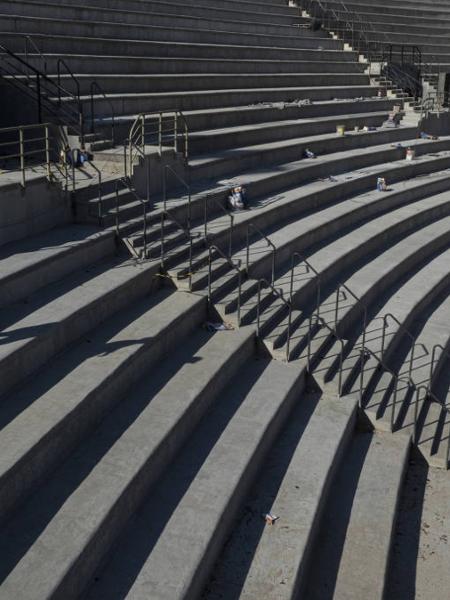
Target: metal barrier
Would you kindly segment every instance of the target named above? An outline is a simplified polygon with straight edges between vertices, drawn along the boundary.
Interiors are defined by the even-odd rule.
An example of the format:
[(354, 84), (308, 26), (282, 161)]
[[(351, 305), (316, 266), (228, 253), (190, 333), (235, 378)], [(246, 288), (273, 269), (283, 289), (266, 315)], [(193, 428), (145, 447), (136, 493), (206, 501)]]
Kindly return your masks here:
[(337, 331), (330, 326), (324, 319), (317, 314), (313, 313), (309, 318), (307, 352), (307, 361), (308, 371), (312, 373), (311, 362), (312, 364), (311, 355), (311, 347), (312, 337), (311, 335), (313, 319), (316, 319), (318, 323), (320, 323), (321, 327), (325, 327), (334, 338), (339, 342), (341, 349), (339, 355), (338, 384), (338, 395), (341, 396), (343, 387), (342, 385), (343, 371), (343, 359), (345, 344), (342, 338), (338, 335)]
[(261, 316), (262, 312), (260, 308), (261, 304), (261, 294), (262, 286), (269, 287), (271, 291), (277, 298), (281, 300), (288, 309), (288, 328), (286, 348), (286, 360), (288, 363), (290, 356), (290, 346), (291, 330), (292, 308), (291, 302), (285, 299), (284, 296), (283, 291), (275, 288), (274, 285), (264, 278), (258, 278), (257, 297), (257, 320), (256, 333), (257, 337), (260, 337), (261, 323)]
[(436, 360), (436, 354), (437, 350), (441, 350), (441, 357), (443, 354), (447, 357), (445, 358), (450, 358), (450, 353), (440, 344), (436, 344), (432, 347), (431, 354), (431, 360), (430, 367), (429, 382), (431, 383), (433, 378), (434, 372), (434, 367)]
[[(133, 162), (138, 155), (145, 155), (145, 146), (155, 146), (157, 152), (161, 157), (164, 148), (172, 149), (176, 153), (181, 152), (186, 163), (189, 161), (189, 132), (187, 122), (182, 112), (177, 110), (172, 111), (162, 111), (150, 113), (142, 113), (137, 116), (131, 127), (128, 140), (128, 148), (126, 154), (128, 158), (128, 168), (131, 175)], [(180, 140), (183, 140), (183, 146), (180, 151)]]
[(316, 285), (317, 289), (316, 304), (317, 316), (320, 312), (321, 294), (321, 275), (304, 256), (297, 252), (294, 252), (291, 257), (290, 280), (290, 300), (292, 303), (294, 283), (295, 268), (299, 266), (299, 264), (294, 264), (296, 259), (300, 259), (301, 262), (305, 264), (306, 272), (312, 271), (316, 276), (317, 283)]
[(398, 325), (400, 330), (409, 337), (412, 342), (409, 365), (408, 377), (411, 377), (414, 359), (415, 349), (417, 345), (421, 346), (427, 356), (429, 354), (428, 350), (424, 344), (422, 343), (417, 344), (416, 337), (407, 330), (403, 323), (402, 323), (391, 313), (386, 313), (383, 317), (382, 342), (381, 340), (381, 356), (384, 355), (386, 339), (386, 330), (388, 326), (389, 319), (391, 319)]
[[(424, 403), (427, 399), (432, 399), (432, 401), (438, 403), (443, 411), (445, 412), (446, 417), (450, 415), (450, 411), (444, 402), (439, 399), (434, 393), (430, 391), (429, 386), (422, 385), (417, 388), (416, 393), (416, 397), (414, 417), (414, 425), (413, 442), (416, 443), (418, 442), (418, 430), (419, 404), (420, 402)], [(447, 470), (449, 466), (450, 452), (450, 434), (447, 437), (447, 445), (445, 457), (445, 467)], [(421, 399), (421, 392), (424, 391), (425, 395)]]
[(247, 272), (249, 271), (250, 261), (250, 231), (253, 230), (259, 235), (261, 239), (265, 240), (267, 244), (272, 250), (272, 255), (271, 278), (271, 285), (273, 286), (275, 279), (276, 252), (276, 247), (274, 243), (262, 232), (252, 223), (249, 223), (247, 227), (246, 242), (246, 266)]
[[(79, 82), (63, 59), (58, 59), (56, 80), (38, 69), (17, 54), (0, 44), (0, 75), (3, 79), (37, 103), (37, 119), (41, 124), (44, 120), (44, 114), (57, 124), (61, 124), (72, 128), (80, 138), (80, 143), (84, 145), (84, 126), (83, 109), (79, 91), (80, 89)], [(76, 95), (61, 84), (61, 71), (63, 67), (75, 85), (77, 90)]]
[(55, 127), (49, 123), (20, 126), (0, 129), (0, 140), (6, 139), (6, 141), (0, 141), (0, 160), (11, 161), (14, 169), (20, 170), (20, 185), (25, 189), (27, 180), (27, 168), (41, 166), (47, 178), (51, 183), (58, 180), (57, 172), (64, 182), (65, 191), (75, 190), (75, 167), (72, 161), (66, 160), (66, 152), (74, 153), (71, 149), (65, 147), (63, 131), (58, 130), (59, 136), (54, 136)]
[(234, 216), (231, 212), (227, 210), (219, 200), (213, 196), (206, 194), (204, 200), (204, 237), (208, 239), (208, 232), (209, 212), (208, 207), (209, 201), (212, 201), (220, 210), (230, 221), (229, 233), (228, 248), (228, 252), (227, 256), (231, 258), (233, 247)]
[(115, 219), (116, 233), (118, 237), (122, 237), (120, 233), (120, 212), (119, 191), (120, 185), (129, 191), (137, 201), (141, 203), (143, 220), (142, 222), (143, 244), (143, 249), (140, 258), (147, 259), (147, 208), (148, 200), (142, 198), (132, 187), (130, 180), (123, 178), (120, 179), (116, 180), (115, 187), (116, 210), (115, 215)]
[(92, 81), (90, 87), (90, 109), (91, 129), (90, 127), (91, 134), (95, 134), (95, 123), (96, 119), (95, 110), (95, 97), (94, 95), (96, 89), (106, 101), (109, 105), (111, 115), (110, 119), (111, 137), (112, 145), (115, 146), (115, 113), (113, 104), (101, 87), (96, 81)]
[(237, 323), (239, 327), (241, 324), (241, 301), (242, 279), (243, 273), (241, 269), (241, 261), (238, 261), (238, 264), (233, 261), (227, 256), (215, 245), (208, 245), (208, 300), (211, 304), (212, 294), (212, 263), (213, 259), (212, 254), (213, 251), (217, 252), (228, 264), (233, 269), (238, 272), (238, 284), (237, 307)]

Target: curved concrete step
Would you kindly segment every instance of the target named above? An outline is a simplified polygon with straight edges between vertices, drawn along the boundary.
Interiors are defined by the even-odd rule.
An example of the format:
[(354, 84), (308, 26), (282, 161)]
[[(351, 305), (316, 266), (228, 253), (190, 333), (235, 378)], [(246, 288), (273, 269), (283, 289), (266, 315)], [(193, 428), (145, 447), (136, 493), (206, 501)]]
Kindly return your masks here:
[[(224, 388), (234, 385), (235, 379), (248, 369), (254, 346), (253, 335), (249, 332), (230, 332), (213, 334), (194, 331), (168, 360), (162, 362), (151, 376), (147, 375), (107, 417), (95, 431), (28, 501), (15, 518), (8, 521), (2, 533), (2, 552), (7, 560), (3, 561), (0, 589), (0, 596), (17, 595), (23, 598), (50, 598), (56, 594), (75, 599), (88, 586), (90, 578), (152, 486), (165, 471), (186, 440), (195, 435), (195, 428), (200, 419), (222, 398)], [(52, 578), (44, 576), (50, 569)]]
[(2, 429), (0, 439), (0, 510), (2, 517), (9, 511), (53, 468), (79, 443), (83, 436), (93, 428), (141, 376), (143, 368), (149, 369), (168, 353), (206, 317), (204, 299), (180, 293), (173, 295), (161, 292), (128, 308), (105, 323), (87, 338), (60, 356), (34, 380), (28, 382), (2, 403), (0, 418)]
[(115, 246), (113, 232), (99, 232), (95, 226), (76, 225), (57, 228), (46, 233), (2, 246), (0, 250), (0, 306), (4, 306), (24, 299), (37, 290), (59, 279), (77, 268), (90, 265), (113, 253)]
[[(310, 392), (297, 408), (290, 423), (283, 432), (282, 438), (275, 444), (257, 483), (253, 488), (229, 541), (218, 561), (202, 596), (206, 600), (217, 600), (221, 598), (242, 598), (256, 600), (265, 596), (281, 600), (293, 598), (307, 576), (310, 568), (310, 556), (334, 479), (341, 466), (347, 445), (351, 439), (355, 422), (356, 405), (338, 398), (324, 397), (318, 398), (320, 392)], [(280, 517), (274, 526), (264, 526), (262, 515), (268, 512)]]
[[(264, 464), (273, 443), (289, 415), (302, 396), (303, 384), (303, 372), (275, 362), (263, 360), (252, 367), (248, 366), (234, 387), (223, 399), (221, 408), (211, 413), (170, 470), (147, 501), (136, 522), (127, 531), (111, 561), (92, 588), (89, 598), (110, 598), (118, 589), (123, 598), (171, 598), (198, 597), (204, 584), (230, 530), (240, 506), (244, 500), (259, 468)], [(116, 577), (118, 563), (122, 564), (125, 556), (128, 563), (128, 577)], [(141, 545), (143, 530), (148, 543)], [(161, 515), (159, 521), (152, 518), (156, 511)]]
[(137, 266), (134, 261), (127, 261), (117, 258), (89, 266), (83, 270), (76, 271), (27, 298), (26, 303), (14, 305), (3, 309), (0, 319), (0, 381), (0, 395), (4, 395), (16, 384), (33, 373), (59, 352), (133, 301), (143, 297), (159, 285), (155, 278), (160, 266), (154, 264)]
[(384, 598), (391, 547), (393, 539), (400, 497), (409, 454), (409, 440), (405, 437), (393, 437), (389, 434), (358, 433), (355, 437), (342, 463), (341, 470), (329, 496), (329, 502), (324, 511), (323, 523), (311, 561), (312, 568), (305, 596), (313, 600), (337, 599), (359, 600), (363, 597), (372, 600), (380, 600)]

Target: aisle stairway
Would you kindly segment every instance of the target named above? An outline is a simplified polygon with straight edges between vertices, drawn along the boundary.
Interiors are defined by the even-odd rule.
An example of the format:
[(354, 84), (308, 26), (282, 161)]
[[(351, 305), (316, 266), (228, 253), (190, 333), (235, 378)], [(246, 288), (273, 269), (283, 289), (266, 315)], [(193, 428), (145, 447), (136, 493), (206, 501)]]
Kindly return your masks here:
[[(86, 6), (27, 0), (0, 3), (1, 40), (14, 51), (23, 52), (23, 33), (31, 31), (53, 77), (61, 55), (79, 79), (88, 116), (90, 81), (97, 81), (106, 95), (98, 94), (98, 144), (75, 203), (80, 224), (70, 224), (0, 247), (0, 600), (238, 599), (347, 598), (381, 599), (385, 593), (400, 497), (411, 454), (420, 451), (431, 467), (447, 468), (450, 423), (445, 409), (449, 388), (450, 137), (419, 139), (415, 122), (402, 122), (397, 128), (381, 127), (397, 98), (379, 98), (356, 54), (325, 34), (300, 27), (309, 21), (280, 0), (253, 2), (190, 0), (165, 3), (155, 0), (93, 0)], [(115, 187), (123, 148), (107, 149), (109, 101), (113, 102), (119, 146), (138, 111), (181, 108), (189, 125), (189, 200), (184, 189), (171, 188), (165, 208), (163, 196), (155, 193), (144, 229), (141, 200), (127, 187), (120, 188), (117, 213)], [(225, 207), (231, 185), (245, 184), (251, 209), (231, 214)], [(100, 228), (96, 167), (109, 159), (111, 170), (104, 179)], [(28, 49), (27, 58), (38, 67), (43, 60)], [(375, 190), (379, 177), (386, 178), (388, 191)], [(429, 370), (433, 345), (443, 347)], [(272, 526), (264, 522), (267, 512), (279, 517)], [(415, 161), (404, 160), (409, 146), (416, 151)], [(386, 316), (385, 345), (381, 346), (382, 319)], [(427, 393), (415, 396), (421, 384)]]

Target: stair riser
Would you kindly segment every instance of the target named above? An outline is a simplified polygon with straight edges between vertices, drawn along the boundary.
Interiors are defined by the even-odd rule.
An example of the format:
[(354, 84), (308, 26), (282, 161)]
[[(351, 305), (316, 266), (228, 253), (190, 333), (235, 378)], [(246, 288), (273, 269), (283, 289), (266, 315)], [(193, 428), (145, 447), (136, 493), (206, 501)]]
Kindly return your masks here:
[(349, 131), (357, 125), (361, 128), (364, 126), (370, 126), (379, 127), (388, 115), (380, 116), (376, 116), (355, 117), (342, 119), (338, 117), (333, 121), (313, 123), (302, 123), (295, 125), (284, 126), (281, 124), (270, 129), (259, 130), (255, 129), (249, 131), (236, 134), (225, 134), (201, 139), (191, 138), (189, 146), (190, 146), (191, 155), (206, 153), (236, 147), (244, 147), (263, 143), (267, 143), (304, 136), (318, 135), (335, 132), (338, 124), (344, 124)]
[[(257, 151), (248, 155), (233, 156), (216, 162), (192, 168), (192, 180), (207, 179), (226, 175), (231, 173), (264, 166), (299, 160), (302, 158), (304, 150), (309, 147), (317, 156), (330, 153), (340, 152), (382, 144), (410, 139), (414, 135), (411, 130), (401, 129), (394, 130), (383, 130), (367, 134), (362, 133), (349, 135), (344, 137), (338, 136), (324, 140), (310, 140), (303, 144), (294, 144), (274, 150), (270, 149)], [(318, 176), (329, 176), (328, 164), (321, 169), (319, 168)], [(305, 165), (313, 163), (314, 159), (305, 159)]]
[[(141, 41), (128, 39), (120, 45), (120, 55), (124, 57), (171, 57), (200, 58), (246, 60), (279, 60), (279, 49), (268, 46), (260, 47), (253, 47), (247, 40), (243, 43), (242, 36), (239, 45), (234, 45), (225, 40), (221, 46), (213, 41), (208, 45), (200, 44), (198, 39), (191, 43), (167, 43), (163, 40), (157, 41), (145, 39)], [(37, 32), (32, 35), (41, 52), (61, 54), (68, 53), (79, 54), (82, 48), (83, 53), (95, 55), (117, 55), (118, 51), (117, 42), (113, 35), (109, 37), (97, 35), (85, 37), (81, 34), (78, 38), (75, 34), (69, 32), (65, 35), (56, 33), (48, 34)], [(335, 51), (317, 51), (313, 45), (310, 49), (291, 49), (283, 50), (283, 60), (318, 61), (335, 61), (337, 55)], [(23, 53), (23, 36), (11, 28), (7, 30), (5, 24), (2, 35), (5, 45), (13, 51)], [(339, 60), (353, 62), (356, 55), (352, 52), (338, 53)]]
[[(179, 58), (167, 59), (140, 59), (117, 56), (113, 58), (101, 56), (92, 56), (80, 57), (67, 54), (63, 57), (74, 73), (93, 73), (102, 75), (111, 74), (197, 74), (201, 75), (209, 73), (222, 74), (236, 74), (245, 73), (254, 74), (283, 73), (346, 73), (351, 74), (364, 72), (366, 65), (359, 63), (341, 62), (341, 56), (336, 56), (334, 61), (325, 61), (318, 58), (315, 62), (297, 61), (274, 61), (250, 60), (244, 61), (232, 60), (226, 61), (215, 59), (196, 60)], [(57, 71), (57, 60), (52, 57), (46, 57), (48, 73), (54, 75)], [(42, 65), (41, 59), (28, 56), (28, 62), (39, 69)], [(79, 51), (84, 52), (84, 48)]]
[(0, 361), (0, 396), (8, 392), (11, 388), (36, 371), (58, 353), (72, 343), (129, 304), (154, 290), (159, 284), (155, 276), (160, 267), (156, 265), (136, 275), (134, 279), (107, 293), (53, 326), (50, 331), (37, 337)]
[[(19, 2), (0, 0), (0, 10), (1, 14), (20, 15), (30, 17), (95, 21), (102, 21), (110, 23), (122, 23), (150, 25), (170, 24), (168, 20), (172, 19), (174, 27), (182, 26), (185, 21), (202, 24), (204, 22), (217, 23), (230, 21), (229, 26), (231, 32), (240, 25), (247, 25), (247, 31), (259, 31), (263, 33), (265, 29), (277, 31), (284, 29), (276, 26), (290, 26), (300, 21), (295, 13), (288, 14), (246, 13), (228, 10), (216, 11), (198, 7), (184, 8), (180, 6), (161, 3), (156, 3), (143, 9), (142, 7), (135, 12), (131, 8), (97, 7), (87, 2), (83, 8), (73, 7), (68, 3), (64, 5), (51, 3)], [(291, 35), (289, 29), (286, 35)]]
[[(363, 248), (359, 247), (353, 249), (344, 256), (334, 262), (328, 269), (321, 271), (321, 281), (323, 286), (350, 268), (355, 260), (361, 260), (364, 255), (369, 255), (374, 252), (378, 252), (394, 239), (410, 232), (418, 227), (422, 227), (440, 218), (450, 214), (450, 201), (448, 204), (427, 210), (407, 218), (366, 241)], [(406, 204), (411, 203), (432, 192), (412, 189), (406, 193), (400, 194), (397, 198), (389, 197), (388, 201), (378, 203), (374, 206), (365, 206), (363, 210), (336, 220), (332, 229), (327, 227), (329, 236), (352, 223), (357, 223), (359, 219), (378, 216), (388, 211)], [(315, 301), (317, 290), (316, 279), (311, 279), (309, 283), (294, 294), (293, 302), (295, 307), (299, 308)], [(307, 247), (316, 243), (315, 231), (312, 238), (304, 241)], [(449, 188), (449, 181), (439, 189)]]
[(264, 432), (248, 463), (234, 492), (228, 503), (227, 508), (219, 522), (213, 537), (208, 545), (208, 552), (204, 557), (187, 591), (186, 598), (199, 598), (203, 588), (230, 532), (240, 508), (250, 490), (259, 470), (262, 466), (272, 446), (295, 405), (299, 400), (305, 384), (305, 376), (303, 371), (301, 377), (284, 399), (277, 413)]
[(180, 314), (158, 338), (153, 338), (145, 344), (124, 364), (109, 378), (98, 385), (71, 414), (35, 446), (31, 452), (16, 463), (14, 469), (10, 469), (0, 481), (0, 520), (4, 519), (10, 510), (16, 507), (48, 473), (64, 460), (64, 459), (101, 420), (136, 382), (141, 378), (143, 373), (156, 364), (179, 344), (183, 337), (198, 327), (206, 317), (206, 301), (200, 298), (187, 314)]
[[(431, 257), (433, 253), (443, 250), (450, 241), (450, 232), (430, 241), (430, 243), (414, 252), (404, 261), (395, 266), (391, 271), (383, 275), (383, 287), (387, 289), (394, 283), (399, 280), (423, 261)], [(355, 307), (348, 311), (340, 321), (338, 331), (345, 338), (354, 327), (361, 325), (362, 313), (360, 305), (355, 305)], [(371, 305), (376, 299), (379, 293), (380, 283), (376, 282), (360, 299), (363, 304), (367, 306)]]
[[(169, 42), (199, 43), (201, 37), (201, 43), (209, 43), (243, 45), (278, 46), (295, 49), (317, 48), (317, 40), (313, 38), (275, 36), (268, 34), (247, 34), (243, 26), (242, 32), (229, 32), (230, 27), (223, 23), (202, 21), (203, 29), (198, 29), (200, 23), (187, 19), (183, 21), (183, 28), (173, 28), (173, 18), (169, 17), (165, 25), (144, 28), (136, 25), (118, 23), (106, 24), (84, 21), (28, 19), (24, 17), (2, 16), (0, 20), (1, 30), (10, 32), (17, 31), (31, 35), (36, 34), (80, 36), (118, 38), (134, 40), (147, 40)], [(342, 43), (324, 38), (319, 43), (326, 49), (340, 49)]]
[[(94, 575), (96, 570), (110, 550), (132, 515), (137, 511), (149, 492), (151, 487), (170, 465), (177, 453), (188, 439), (201, 419), (220, 398), (221, 394), (245, 362), (254, 353), (254, 338), (249, 338), (232, 356), (221, 371), (212, 374), (208, 386), (203, 389), (201, 394), (194, 399), (189, 408), (159, 447), (155, 453), (151, 455), (116, 503), (113, 510), (107, 514), (100, 528), (94, 532), (89, 545), (77, 559), (77, 567), (59, 584), (58, 591), (62, 597), (75, 600)], [(83, 579), (78, 575), (83, 572)]]
[[(150, 78), (142, 76), (129, 77), (125, 76), (106, 76), (97, 77), (96, 80), (106, 94), (138, 94), (179, 92), (187, 90), (191, 92), (201, 92), (209, 90), (239, 90), (267, 88), (300, 88), (308, 86), (364, 86), (369, 84), (368, 77), (364, 74), (296, 74), (276, 75), (270, 74), (264, 75), (234, 74), (221, 76), (207, 75), (197, 75), (188, 79), (156, 75)], [(79, 80), (82, 95), (86, 96), (90, 94), (91, 77), (84, 77)], [(64, 86), (70, 90), (70, 81), (65, 78)]]

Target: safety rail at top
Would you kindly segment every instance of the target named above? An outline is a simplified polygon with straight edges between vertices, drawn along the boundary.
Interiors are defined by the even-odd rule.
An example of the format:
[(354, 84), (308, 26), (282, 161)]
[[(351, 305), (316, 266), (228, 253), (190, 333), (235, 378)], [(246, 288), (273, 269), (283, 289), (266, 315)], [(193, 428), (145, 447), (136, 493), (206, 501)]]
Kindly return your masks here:
[(171, 110), (139, 114), (131, 126), (129, 136), (125, 143), (126, 147), (125, 152), (125, 173), (131, 175), (134, 162), (138, 157), (145, 157), (146, 149), (155, 150), (159, 156), (162, 156), (163, 151), (172, 149), (177, 154), (181, 154), (184, 161), (188, 164), (189, 156), (189, 132), (188, 125), (183, 113), (178, 110)]
[[(422, 95), (421, 75), (438, 75), (441, 69), (440, 62), (435, 55), (431, 55), (428, 62), (424, 62), (420, 48), (414, 45), (402, 44), (404, 45), (394, 44), (385, 31), (375, 29), (372, 23), (353, 10), (349, 9), (343, 0), (334, 0), (332, 5), (326, 0), (299, 0), (299, 9), (307, 12), (311, 18), (316, 19), (326, 29), (333, 32), (337, 38), (349, 43), (354, 50), (365, 57), (368, 63), (369, 75), (377, 71), (380, 75), (385, 66), (389, 64), (398, 66), (389, 74), (398, 80), (399, 88), (403, 84), (417, 91), (415, 95)], [(405, 77), (399, 78), (403, 73), (404, 69), (398, 70), (400, 64), (403, 68), (406, 64), (415, 66), (417, 73), (407, 73)]]
[(65, 145), (63, 132), (57, 127), (50, 123), (44, 123), (12, 127), (0, 129), (0, 159), (7, 171), (20, 173), (20, 185), (25, 189), (27, 181), (27, 177), (33, 168), (41, 167), (43, 172), (49, 181), (63, 180), (66, 190), (74, 186), (73, 168), (65, 161), (60, 161), (60, 153)]
[[(80, 96), (79, 82), (67, 64), (62, 59), (58, 59), (56, 79), (35, 67), (27, 60), (15, 53), (0, 43), (0, 77), (24, 94), (31, 98), (37, 105), (37, 119), (41, 124), (45, 120), (56, 124), (70, 127), (80, 138), (80, 143), (84, 145), (84, 128), (83, 107)], [(77, 91), (73, 92), (62, 85), (61, 80), (63, 70), (74, 85)], [(30, 37), (25, 35), (25, 44), (29, 43)], [(33, 41), (33, 47), (37, 46)]]

